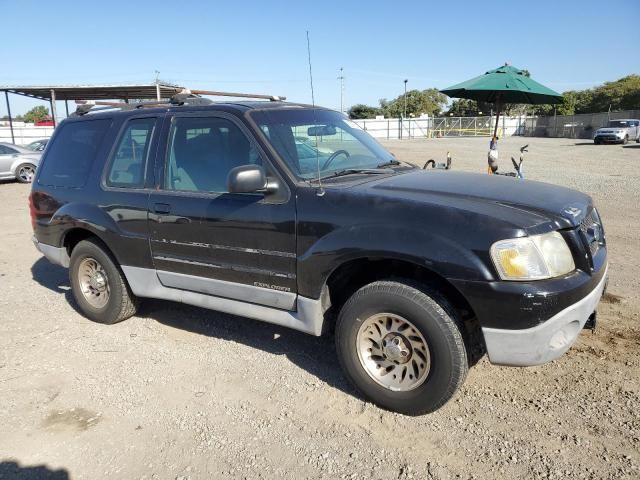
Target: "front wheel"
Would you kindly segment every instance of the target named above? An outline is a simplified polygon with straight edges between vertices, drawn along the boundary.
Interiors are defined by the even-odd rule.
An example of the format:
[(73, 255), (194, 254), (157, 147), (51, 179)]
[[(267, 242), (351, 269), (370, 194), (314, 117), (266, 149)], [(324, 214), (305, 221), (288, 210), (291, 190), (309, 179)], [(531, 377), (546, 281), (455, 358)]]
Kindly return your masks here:
[(99, 241), (90, 239), (79, 242), (72, 251), (70, 262), (70, 281), (74, 297), (82, 313), (90, 319), (96, 322), (106, 324), (114, 324), (134, 315), (137, 309), (137, 299), (131, 292), (125, 278), (116, 261), (103, 245)]
[(629, 139), (628, 135), (626, 135), (623, 140), (622, 142), (624, 146), (625, 145), (627, 144)]
[(23, 183), (31, 183), (35, 175), (36, 168), (33, 164), (25, 163), (18, 166), (16, 170), (16, 178), (18, 182)]
[(339, 360), (347, 377), (365, 397), (383, 408), (409, 415), (419, 415), (437, 410), (449, 400), (464, 381), (468, 370), (468, 360), (463, 338), (452, 311), (445, 300), (427, 289), (393, 281), (378, 281), (362, 287), (347, 302), (341, 310), (336, 327), (336, 343)]

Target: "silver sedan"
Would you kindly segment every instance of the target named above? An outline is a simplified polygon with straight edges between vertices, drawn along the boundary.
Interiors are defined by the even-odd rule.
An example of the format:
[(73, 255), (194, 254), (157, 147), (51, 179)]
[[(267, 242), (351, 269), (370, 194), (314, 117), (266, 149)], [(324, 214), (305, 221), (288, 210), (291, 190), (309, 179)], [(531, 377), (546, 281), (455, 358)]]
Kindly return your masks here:
[(41, 153), (32, 151), (24, 147), (17, 146), (13, 144), (0, 142), (0, 180), (15, 179), (19, 182), (24, 183), (29, 183), (32, 181), (40, 161)]

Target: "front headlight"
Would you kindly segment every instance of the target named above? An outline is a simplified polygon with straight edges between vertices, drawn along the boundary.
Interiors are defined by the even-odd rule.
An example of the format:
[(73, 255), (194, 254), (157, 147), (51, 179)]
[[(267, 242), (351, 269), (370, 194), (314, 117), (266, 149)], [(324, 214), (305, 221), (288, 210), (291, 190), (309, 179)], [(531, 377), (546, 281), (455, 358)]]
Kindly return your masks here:
[(557, 232), (551, 232), (545, 234), (499, 241), (493, 244), (490, 250), (491, 257), (501, 278), (505, 280), (525, 281), (546, 279), (566, 274), (574, 270), (575, 266), (572, 255), (567, 244), (561, 234)]

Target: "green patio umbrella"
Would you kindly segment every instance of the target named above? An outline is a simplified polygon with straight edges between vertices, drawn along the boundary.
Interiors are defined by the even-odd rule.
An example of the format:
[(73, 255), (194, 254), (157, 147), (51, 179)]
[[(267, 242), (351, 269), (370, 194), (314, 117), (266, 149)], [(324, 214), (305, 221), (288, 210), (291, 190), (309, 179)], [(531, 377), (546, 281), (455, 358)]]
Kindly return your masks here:
[(525, 75), (524, 71), (509, 65), (505, 65), (489, 71), (484, 74), (456, 85), (447, 88), (440, 91), (450, 97), (470, 99), (482, 102), (494, 103), (496, 111), (496, 123), (493, 136), (493, 142), (496, 138), (500, 110), (505, 103), (538, 104), (554, 104), (562, 102), (562, 95), (544, 86)]

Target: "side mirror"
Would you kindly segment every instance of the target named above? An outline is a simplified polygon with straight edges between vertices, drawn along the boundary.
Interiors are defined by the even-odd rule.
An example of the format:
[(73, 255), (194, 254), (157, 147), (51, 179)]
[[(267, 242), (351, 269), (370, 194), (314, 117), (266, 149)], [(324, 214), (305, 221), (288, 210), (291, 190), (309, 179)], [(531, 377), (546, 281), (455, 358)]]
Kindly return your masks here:
[(233, 168), (229, 173), (227, 179), (227, 189), (229, 193), (252, 193), (259, 192), (266, 193), (268, 190), (268, 182), (265, 169), (262, 166), (250, 164)]

